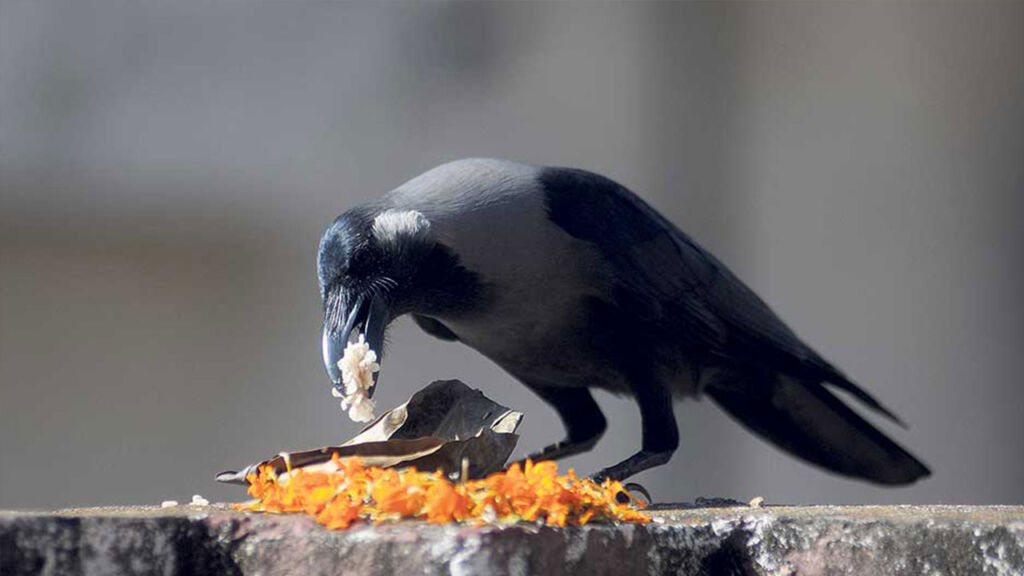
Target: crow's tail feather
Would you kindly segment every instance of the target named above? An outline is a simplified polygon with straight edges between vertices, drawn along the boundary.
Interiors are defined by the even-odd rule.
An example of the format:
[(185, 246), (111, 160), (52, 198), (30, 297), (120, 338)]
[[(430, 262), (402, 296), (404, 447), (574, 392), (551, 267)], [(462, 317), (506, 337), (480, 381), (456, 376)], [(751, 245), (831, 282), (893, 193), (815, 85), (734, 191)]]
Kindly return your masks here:
[(837, 473), (889, 485), (909, 484), (931, 473), (926, 466), (848, 407), (820, 383), (803, 381), (778, 373), (770, 382), (746, 382), (737, 374), (709, 386), (705, 391), (720, 407), (745, 426), (793, 455)]

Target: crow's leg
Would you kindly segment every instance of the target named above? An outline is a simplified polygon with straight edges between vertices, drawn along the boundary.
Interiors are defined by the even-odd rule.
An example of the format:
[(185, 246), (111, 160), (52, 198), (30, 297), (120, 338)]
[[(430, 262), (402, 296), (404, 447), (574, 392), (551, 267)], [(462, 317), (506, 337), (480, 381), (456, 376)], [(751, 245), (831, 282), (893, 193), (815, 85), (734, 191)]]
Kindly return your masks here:
[(668, 462), (678, 445), (679, 441), (678, 430), (674, 416), (671, 393), (657, 382), (651, 382), (635, 388), (635, 397), (640, 410), (642, 421), (642, 450), (625, 460), (594, 474), (590, 477), (596, 481), (603, 481), (606, 477), (615, 480), (622, 480), (645, 470)]
[(568, 434), (563, 441), (550, 445), (540, 451), (527, 456), (533, 460), (556, 460), (589, 451), (600, 439), (606, 428), (606, 419), (587, 388), (530, 387), (534, 392), (557, 411)]

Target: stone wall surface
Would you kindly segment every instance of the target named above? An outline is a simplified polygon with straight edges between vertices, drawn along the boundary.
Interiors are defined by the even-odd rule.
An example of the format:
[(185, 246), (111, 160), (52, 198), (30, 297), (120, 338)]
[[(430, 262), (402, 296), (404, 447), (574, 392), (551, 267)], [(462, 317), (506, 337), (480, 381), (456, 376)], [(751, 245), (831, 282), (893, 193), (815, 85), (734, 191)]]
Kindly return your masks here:
[(1024, 574), (1024, 507), (907, 506), (903, 507), (786, 507), (661, 510), (652, 513), (655, 521), (648, 525), (593, 525), (560, 529), (529, 524), (501, 527), (436, 526), (413, 522), (373, 527), (362, 525), (343, 532), (327, 531), (305, 516), (240, 513), (216, 506), (100, 508), (47, 512), (0, 512), (0, 574), (7, 576), (26, 574), (309, 574), (411, 575), (458, 574), (514, 575), (574, 573), (592, 575), (612, 574), (839, 575), (997, 575)]

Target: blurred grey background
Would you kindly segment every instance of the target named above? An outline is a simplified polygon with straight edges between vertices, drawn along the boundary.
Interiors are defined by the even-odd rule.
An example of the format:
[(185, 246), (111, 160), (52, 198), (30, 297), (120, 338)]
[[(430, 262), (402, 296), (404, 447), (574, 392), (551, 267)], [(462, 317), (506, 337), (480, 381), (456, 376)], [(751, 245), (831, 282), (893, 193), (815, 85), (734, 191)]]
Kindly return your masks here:
[[(828, 475), (775, 451), (704, 401), (677, 405), (683, 445), (670, 464), (638, 477), (661, 500), (763, 495), (770, 502), (909, 502), (1020, 503), (1024, 498), (1022, 354), (1024, 350), (1024, 231), (1024, 3), (962, 3), (546, 4), (211, 2), (166, 3), (7, 1), (0, 3), (0, 509), (188, 500), (194, 492), (218, 500), (243, 498), (242, 490), (214, 484), (214, 473), (284, 450), (339, 442), (357, 432), (330, 396), (319, 353), (320, 307), (315, 275), (318, 236), (336, 214), (444, 161), (470, 155), (591, 168), (633, 188), (724, 260), (814, 346), (906, 419), (910, 430), (881, 425), (933, 467), (935, 476), (907, 489), (884, 489)], [(393, 329), (378, 405), (393, 406), (434, 378), (458, 377), (526, 413), (518, 454), (561, 437), (556, 414), (489, 362), (461, 345), (440, 343), (401, 320)], [(599, 394), (611, 426), (597, 450), (569, 462), (585, 473), (631, 454), (640, 442), (639, 418), (632, 402)]]

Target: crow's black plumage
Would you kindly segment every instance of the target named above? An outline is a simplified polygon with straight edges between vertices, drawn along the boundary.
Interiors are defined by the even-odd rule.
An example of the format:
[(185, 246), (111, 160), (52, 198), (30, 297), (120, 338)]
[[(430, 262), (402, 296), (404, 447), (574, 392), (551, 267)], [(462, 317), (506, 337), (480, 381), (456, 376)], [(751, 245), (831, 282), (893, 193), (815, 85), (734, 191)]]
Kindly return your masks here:
[(641, 410), (643, 432), (641, 451), (596, 475), (623, 478), (667, 461), (679, 443), (671, 402), (677, 397), (707, 395), (741, 423), (794, 455), (839, 473), (886, 484), (906, 484), (930, 473), (925, 466), (845, 405), (829, 388), (843, 389), (870, 408), (896, 421), (896, 416), (807, 346), (749, 289), (720, 262), (630, 191), (610, 180), (582, 170), (531, 166), (499, 160), (469, 159), (442, 165), (404, 184), (376, 202), (347, 211), (326, 232), (320, 246), (319, 273), (325, 307), (324, 354), (329, 375), (338, 384), (336, 361), (351, 332), (358, 328), (379, 352), (385, 326), (397, 316), (410, 313), (421, 328), (440, 339), (462, 341), (490, 358), (559, 411), (568, 436), (535, 456), (559, 458), (590, 449), (605, 431), (605, 419), (590, 393), (590, 387), (633, 396)]

